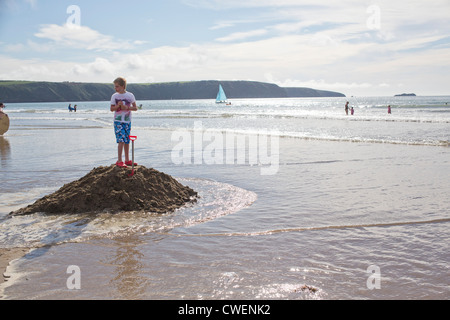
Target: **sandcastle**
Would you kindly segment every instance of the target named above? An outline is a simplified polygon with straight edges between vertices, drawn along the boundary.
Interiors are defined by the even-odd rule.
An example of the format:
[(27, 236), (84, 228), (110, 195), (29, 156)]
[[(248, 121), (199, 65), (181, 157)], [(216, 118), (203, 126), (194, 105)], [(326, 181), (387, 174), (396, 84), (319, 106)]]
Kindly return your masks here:
[(108, 212), (112, 213), (134, 211), (145, 211), (157, 213), (163, 213), (170, 212), (187, 204), (196, 201), (197, 193), (189, 187), (184, 186), (171, 176), (151, 168), (147, 168), (143, 166), (136, 166), (134, 175), (130, 176), (129, 169), (112, 166), (104, 166), (95, 168), (81, 179), (67, 184), (55, 192), (40, 199), (28, 206), (10, 213), (10, 215), (25, 215), (39, 212), (49, 214), (75, 214)]

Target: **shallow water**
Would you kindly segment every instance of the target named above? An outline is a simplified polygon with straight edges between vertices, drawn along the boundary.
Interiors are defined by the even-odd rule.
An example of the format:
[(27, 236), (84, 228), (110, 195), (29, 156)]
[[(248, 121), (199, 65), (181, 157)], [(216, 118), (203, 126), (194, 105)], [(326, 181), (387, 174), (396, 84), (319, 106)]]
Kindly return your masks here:
[[(450, 208), (449, 149), (438, 141), (449, 141), (448, 115), (442, 101), (428, 114), (416, 105), (394, 108), (400, 121), (383, 120), (383, 100), (379, 98), (379, 104), (360, 108), (367, 118), (357, 120), (342, 116), (341, 100), (325, 100), (327, 116), (323, 119), (315, 115), (325, 99), (289, 100), (290, 106), (284, 100), (244, 101), (250, 106), (223, 111), (194, 102), (176, 102), (172, 108), (165, 107), (171, 102), (156, 102), (162, 110), (150, 111), (134, 118), (133, 134), (138, 135), (135, 152), (137, 162), (172, 175), (199, 192), (201, 197), (197, 204), (160, 216), (149, 213), (88, 216), (45, 216), (40, 214), (9, 219), (6, 214), (88, 173), (93, 167), (115, 163), (116, 151), (114, 137), (108, 121), (110, 114), (97, 110), (75, 115), (86, 120), (67, 119), (75, 114), (62, 115), (63, 119), (43, 120), (42, 112), (30, 112), (31, 117), (23, 116), (23, 112), (11, 113), (12, 127), (2, 141), (2, 193), (0, 197), (0, 242), (2, 247), (33, 247), (28, 255), (12, 263), (8, 270), (12, 278), (2, 286), (1, 296), (8, 299), (337, 299), (449, 299), (449, 216)], [(188, 163), (174, 164), (173, 150), (179, 141), (172, 138), (184, 128), (193, 136), (200, 117), (203, 132), (229, 132), (248, 139), (245, 149), (247, 156), (256, 151), (250, 143), (249, 135), (277, 137), (270, 146), (278, 161), (275, 174), (264, 175), (261, 170), (275, 164), (246, 161), (242, 163), (195, 163), (195, 153)], [(73, 264), (81, 269), (81, 290), (67, 289), (68, 269)], [(380, 273), (379, 288), (370, 289), (370, 266), (377, 266)], [(287, 120), (280, 115), (280, 108), (291, 113)], [(45, 110), (53, 118), (56, 112), (52, 105)], [(316, 292), (301, 289), (305, 285), (317, 288)], [(443, 110), (443, 116), (435, 118), (435, 110)], [(224, 143), (224, 160), (229, 149)], [(204, 140), (203, 150), (212, 140)], [(245, 116), (237, 116), (236, 112), (247, 112)], [(306, 116), (291, 115), (306, 112)]]

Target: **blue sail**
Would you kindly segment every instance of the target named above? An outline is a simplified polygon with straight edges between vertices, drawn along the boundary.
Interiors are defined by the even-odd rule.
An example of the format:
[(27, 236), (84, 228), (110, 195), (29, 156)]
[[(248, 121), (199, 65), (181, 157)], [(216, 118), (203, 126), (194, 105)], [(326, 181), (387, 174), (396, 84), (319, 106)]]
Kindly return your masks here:
[(219, 85), (219, 89), (216, 99), (216, 103), (222, 103), (227, 102), (227, 98), (225, 93), (221, 85)]

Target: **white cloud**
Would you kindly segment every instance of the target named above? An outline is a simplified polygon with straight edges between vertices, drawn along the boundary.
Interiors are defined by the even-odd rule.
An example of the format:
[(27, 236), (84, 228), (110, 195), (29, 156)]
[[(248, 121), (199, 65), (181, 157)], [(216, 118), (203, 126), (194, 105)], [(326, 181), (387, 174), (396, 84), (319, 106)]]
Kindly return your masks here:
[(0, 79), (17, 80), (53, 81), (63, 81), (67, 79), (72, 66), (72, 64), (54, 60), (48, 60), (44, 61), (39, 59), (18, 59), (5, 56), (0, 56), (0, 60), (2, 61), (2, 68), (0, 72)]
[(212, 30), (216, 30), (226, 28), (232, 27), (236, 24), (234, 23), (229, 21), (227, 22), (220, 21), (213, 26), (208, 29)]
[(325, 79), (302, 81), (298, 80), (288, 79), (282, 81), (278, 81), (272, 78), (273, 82), (278, 84), (279, 86), (286, 87), (307, 87), (326, 90), (347, 90), (352, 89), (371, 88), (377, 86), (390, 86), (387, 84), (374, 84), (366, 82), (338, 82), (330, 83), (324, 80)]
[(254, 30), (246, 32), (239, 32), (233, 33), (227, 36), (216, 39), (216, 41), (223, 42), (239, 41), (244, 40), (250, 38), (261, 36), (267, 34), (267, 30), (263, 29), (258, 29), (260, 30)]
[[(450, 23), (446, 15), (450, 6), (449, 0), (408, 1), (377, 0), (375, 4), (380, 8), (380, 29), (371, 30), (367, 26), (367, 20), (370, 16), (366, 9), (373, 3), (350, 0), (333, 2), (318, 0), (226, 0), (183, 0), (191, 6), (225, 11), (226, 15), (213, 13), (217, 20), (208, 22), (211, 26), (205, 33), (209, 40), (190, 43), (171, 34), (161, 46), (151, 47), (152, 41), (123, 41), (84, 26), (77, 28), (52, 24), (42, 25), (35, 34), (36, 38), (22, 44), (4, 43), (1, 51), (6, 54), (24, 53), (28, 48), (35, 55), (46, 50), (52, 52), (51, 57), (57, 57), (57, 48), (74, 54), (59, 58), (63, 61), (76, 58), (76, 62), (50, 61), (45, 59), (3, 60), (0, 78), (40, 80), (68, 81), (109, 81), (117, 75), (123, 75), (136, 82), (155, 81), (173, 81), (215, 79), (247, 79), (273, 82), (285, 86), (303, 86), (326, 90), (332, 90), (359, 95), (355, 91), (370, 93), (380, 90), (394, 90), (401, 82), (407, 89), (409, 84), (419, 85), (426, 76), (429, 88), (435, 87), (445, 88), (450, 70), (450, 46), (448, 38)], [(139, 51), (117, 50), (116, 43), (127, 49), (141, 47)]]
[(90, 64), (89, 65), (89, 66), (93, 72), (98, 73), (108, 74), (110, 75), (114, 74), (114, 68), (115, 70), (114, 64), (109, 61), (108, 59), (102, 58), (96, 58), (94, 62)]
[[(117, 41), (111, 36), (102, 34), (86, 26), (80, 26), (75, 28), (71, 25), (67, 24), (61, 25), (50, 24), (41, 26), (40, 30), (34, 35), (38, 38), (45, 39), (53, 41), (55, 44), (75, 49), (94, 50), (98, 51), (109, 50), (114, 50), (121, 49), (117, 47)], [(121, 45), (125, 48), (129, 49), (133, 46), (131, 43), (120, 41)]]
[(274, 8), (279, 7), (295, 7), (302, 6), (317, 5), (321, 1), (308, 0), (304, 0), (300, 1), (296, 0), (244, 0), (246, 1), (238, 0), (182, 0), (183, 3), (190, 6), (198, 8), (204, 8), (218, 10), (224, 10), (244, 8), (251, 8), (270, 7)]
[(15, 53), (23, 51), (25, 48), (26, 47), (22, 44), (20, 43), (18, 44), (7, 44), (3, 45), (3, 50), (6, 52), (11, 53)]

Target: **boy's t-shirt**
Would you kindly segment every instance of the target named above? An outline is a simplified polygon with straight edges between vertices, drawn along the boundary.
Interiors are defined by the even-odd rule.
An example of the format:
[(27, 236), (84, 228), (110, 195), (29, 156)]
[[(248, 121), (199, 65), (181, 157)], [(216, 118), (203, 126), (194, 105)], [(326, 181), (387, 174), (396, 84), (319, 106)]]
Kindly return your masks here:
[[(136, 102), (135, 96), (131, 93), (130, 92), (126, 92), (122, 94), (118, 93), (114, 93), (111, 98), (111, 105), (118, 105), (118, 104), (121, 100), (125, 106), (131, 107), (134, 102)], [(131, 123), (131, 111), (127, 110), (123, 110), (119, 111), (115, 111), (114, 117), (114, 121), (125, 123)]]

